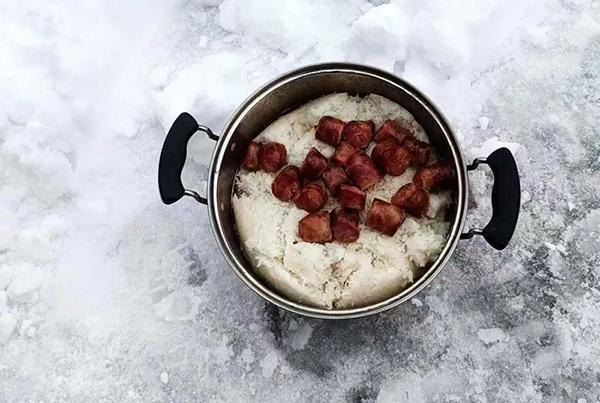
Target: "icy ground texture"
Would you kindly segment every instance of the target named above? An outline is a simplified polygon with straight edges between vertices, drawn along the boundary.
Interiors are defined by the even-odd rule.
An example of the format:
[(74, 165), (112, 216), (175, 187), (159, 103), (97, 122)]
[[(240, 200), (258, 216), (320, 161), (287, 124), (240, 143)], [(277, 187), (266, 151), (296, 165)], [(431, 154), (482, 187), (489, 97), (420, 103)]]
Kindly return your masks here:
[[(220, 1), (107, 0), (103, 1), (2, 1), (0, 10), (0, 401), (192, 401), (275, 401), (425, 401), (450, 400), (553, 401), (595, 401), (600, 393), (600, 196), (600, 1), (581, 0), (395, 1)], [(241, 284), (221, 258), (209, 229), (205, 208), (188, 199), (166, 208), (157, 197), (156, 164), (165, 132), (179, 111), (187, 110), (218, 132), (229, 114), (253, 89), (276, 75), (307, 63), (345, 60), (377, 65), (412, 81), (440, 104), (457, 129), (468, 157), (480, 156), (507, 142), (516, 153), (522, 176), (523, 200), (518, 232), (507, 250), (497, 253), (479, 239), (460, 243), (453, 259), (435, 282), (409, 303), (375, 318), (335, 323), (305, 319), (273, 309)], [(483, 225), (489, 217), (491, 175), (484, 169), (470, 174), (472, 186), (468, 225)], [(196, 137), (192, 143), (184, 183), (201, 191), (212, 143)]]

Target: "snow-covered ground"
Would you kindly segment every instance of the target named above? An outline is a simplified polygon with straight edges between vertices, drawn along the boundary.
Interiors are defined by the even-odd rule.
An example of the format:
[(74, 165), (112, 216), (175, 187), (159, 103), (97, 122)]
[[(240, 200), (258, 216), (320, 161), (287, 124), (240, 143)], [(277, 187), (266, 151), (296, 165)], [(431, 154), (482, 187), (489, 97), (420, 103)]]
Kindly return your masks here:
[[(0, 1), (0, 401), (294, 401), (433, 401), (438, 400), (595, 401), (600, 394), (600, 193), (600, 0), (336, 1), (198, 0)], [(258, 86), (281, 73), (306, 64), (335, 60), (359, 62), (384, 68), (416, 84), (442, 107), (457, 129), (468, 157), (482, 156), (504, 143), (515, 152), (522, 176), (522, 212), (517, 233), (508, 249), (498, 253), (479, 239), (461, 243), (452, 261), (435, 282), (409, 303), (376, 317), (339, 323), (306, 319), (282, 312), (264, 303), (238, 280), (217, 251), (203, 207), (188, 198), (168, 208), (160, 203), (156, 183), (157, 159), (167, 129), (177, 114), (185, 109), (218, 132), (233, 109)], [(468, 226), (486, 223), (490, 210), (491, 174), (483, 169), (470, 174), (472, 189)], [(212, 143), (195, 136), (183, 177), (188, 187), (201, 191)]]

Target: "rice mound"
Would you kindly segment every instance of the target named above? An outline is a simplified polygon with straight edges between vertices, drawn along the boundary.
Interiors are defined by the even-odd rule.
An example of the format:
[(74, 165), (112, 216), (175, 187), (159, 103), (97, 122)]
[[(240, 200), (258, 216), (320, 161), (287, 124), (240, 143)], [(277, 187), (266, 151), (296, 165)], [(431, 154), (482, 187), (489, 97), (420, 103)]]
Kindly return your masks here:
[[(389, 175), (368, 191), (365, 211), (361, 212), (360, 236), (357, 241), (346, 245), (334, 242), (322, 244), (304, 242), (298, 235), (298, 221), (308, 214), (291, 203), (283, 203), (272, 195), (271, 185), (276, 173), (238, 171), (236, 178), (236, 190), (232, 202), (237, 227), (242, 246), (250, 262), (257, 272), (270, 286), (289, 298), (302, 303), (326, 309), (342, 309), (362, 306), (389, 298), (413, 282), (427, 264), (435, 261), (444, 246), (450, 224), (444, 220), (451, 198), (450, 192), (431, 194), (429, 218), (416, 218), (409, 216), (393, 237), (380, 234), (363, 225), (365, 215), (374, 197), (388, 201), (401, 186), (412, 181), (415, 170), (410, 167), (403, 175), (395, 177)], [(335, 148), (315, 139), (315, 125), (322, 116), (327, 115), (344, 120), (373, 120), (377, 129), (386, 119), (394, 119), (410, 129), (417, 139), (428, 142), (427, 135), (409, 112), (394, 102), (377, 95), (357, 97), (340, 92), (318, 98), (279, 118), (256, 137), (256, 141), (274, 141), (284, 144), (288, 152), (288, 163), (299, 167), (312, 146), (329, 158), (333, 153)], [(330, 197), (325, 209), (330, 210), (336, 206), (335, 198)], [(434, 151), (431, 159), (436, 160)]]

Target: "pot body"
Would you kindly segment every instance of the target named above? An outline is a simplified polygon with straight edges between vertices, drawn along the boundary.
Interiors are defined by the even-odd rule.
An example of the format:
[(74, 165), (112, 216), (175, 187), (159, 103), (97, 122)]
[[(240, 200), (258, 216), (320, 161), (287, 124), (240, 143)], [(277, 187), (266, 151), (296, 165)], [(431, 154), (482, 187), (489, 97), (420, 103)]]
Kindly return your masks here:
[[(356, 318), (378, 313), (396, 306), (414, 296), (438, 274), (447, 262), (460, 239), (467, 211), (468, 182), (466, 165), (457, 139), (451, 126), (441, 112), (424, 94), (408, 83), (393, 75), (377, 69), (360, 65), (341, 63), (332, 63), (310, 66), (291, 72), (268, 83), (251, 95), (234, 113), (225, 127), (214, 151), (209, 169), (207, 202), (212, 229), (220, 249), (229, 264), (242, 281), (263, 298), (284, 309), (307, 316), (330, 319)], [(235, 175), (248, 144), (268, 125), (282, 115), (318, 97), (337, 92), (345, 92), (356, 95), (378, 94), (395, 102), (407, 109), (424, 129), (437, 152), (442, 158), (453, 162), (457, 178), (451, 215), (452, 219), (447, 242), (437, 260), (427, 268), (424, 274), (407, 288), (390, 298), (372, 305), (350, 309), (328, 310), (297, 303), (277, 293), (257, 277), (243, 252), (236, 230), (231, 201)]]

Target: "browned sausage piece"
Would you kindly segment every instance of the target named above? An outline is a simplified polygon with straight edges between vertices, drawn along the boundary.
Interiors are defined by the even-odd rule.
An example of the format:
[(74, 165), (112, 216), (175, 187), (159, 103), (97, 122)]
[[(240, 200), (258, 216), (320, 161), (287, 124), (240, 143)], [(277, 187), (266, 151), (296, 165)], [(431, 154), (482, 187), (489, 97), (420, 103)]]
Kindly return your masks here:
[(350, 144), (346, 142), (339, 143), (340, 144), (331, 158), (332, 161), (346, 167), (351, 156), (359, 150)]
[(319, 210), (326, 203), (328, 199), (327, 192), (321, 184), (317, 182), (311, 182), (300, 189), (296, 197), (295, 201), (295, 205), (299, 208), (306, 211), (310, 212), (314, 212)]
[(386, 235), (393, 236), (404, 221), (406, 217), (406, 213), (401, 209), (394, 205), (379, 199), (374, 199), (370, 209), (368, 211), (365, 224), (371, 228)]
[(344, 207), (338, 207), (331, 212), (331, 228), (334, 240), (343, 243), (348, 243), (356, 241), (359, 237), (360, 233), (359, 226), (359, 216), (357, 212), (353, 210), (342, 208)]
[(258, 155), (261, 144), (256, 142), (251, 142), (247, 149), (240, 168), (250, 171), (256, 171), (260, 168)]
[(391, 203), (405, 210), (410, 214), (416, 217), (423, 217), (429, 208), (429, 193), (425, 190), (417, 186), (413, 183), (408, 183), (400, 188), (394, 195), (391, 200)]
[(340, 185), (350, 183), (350, 181), (345, 171), (341, 166), (337, 165), (331, 165), (322, 173), (322, 177), (327, 187), (332, 195), (337, 195)]
[(266, 172), (275, 172), (285, 165), (287, 161), (287, 153), (286, 149), (284, 145), (276, 142), (272, 142), (268, 143), (263, 143), (260, 147), (258, 153), (258, 157), (261, 168)]
[(339, 188), (338, 200), (341, 206), (353, 209), (359, 210), (363, 210), (365, 206), (366, 197), (366, 193), (354, 186), (342, 184)]
[(299, 221), (299, 234), (302, 239), (307, 242), (316, 242), (320, 243), (329, 242), (332, 240), (332, 233), (330, 223), (330, 214), (326, 210), (321, 212), (314, 212), (307, 215)]
[(320, 119), (316, 127), (315, 136), (317, 139), (322, 141), (335, 147), (338, 145), (341, 140), (342, 135), (342, 131), (344, 127), (344, 121), (328, 116), (324, 116), (320, 118)]
[(454, 171), (450, 162), (446, 161), (441, 161), (420, 169), (413, 177), (413, 183), (423, 189), (430, 191), (436, 191), (450, 188), (454, 185), (455, 179)]
[(313, 180), (318, 178), (328, 165), (328, 161), (326, 157), (321, 154), (316, 148), (312, 147), (307, 154), (301, 166), (300, 170), (300, 174), (303, 179), (308, 180)]
[(418, 140), (412, 137), (407, 137), (402, 145), (404, 147), (409, 151), (411, 158), (411, 165), (419, 167), (427, 165), (431, 152), (431, 148), (430, 144)]
[(389, 140), (377, 144), (373, 149), (371, 155), (373, 162), (385, 172), (391, 175), (398, 176), (405, 172), (411, 161), (411, 156), (408, 150), (394, 142)]
[(274, 180), (271, 187), (273, 195), (282, 201), (287, 202), (292, 201), (301, 188), (299, 169), (294, 166), (288, 166), (281, 170)]
[(382, 126), (378, 129), (375, 135), (375, 140), (377, 143), (390, 140), (394, 141), (400, 144), (403, 142), (406, 137), (410, 135), (410, 132), (405, 128), (400, 126), (393, 120), (386, 120)]
[(371, 159), (376, 166), (383, 170), (384, 170), (386, 158), (385, 157), (393, 147), (397, 147), (397, 145), (394, 141), (388, 140), (379, 143), (372, 149), (371, 154)]
[(342, 140), (357, 148), (362, 149), (366, 148), (369, 144), (374, 134), (374, 123), (371, 121), (351, 121), (346, 123), (342, 132)]
[(384, 177), (368, 156), (363, 152), (358, 152), (353, 154), (348, 163), (347, 172), (350, 178), (357, 186), (360, 190), (365, 190), (371, 187), (381, 180)]

